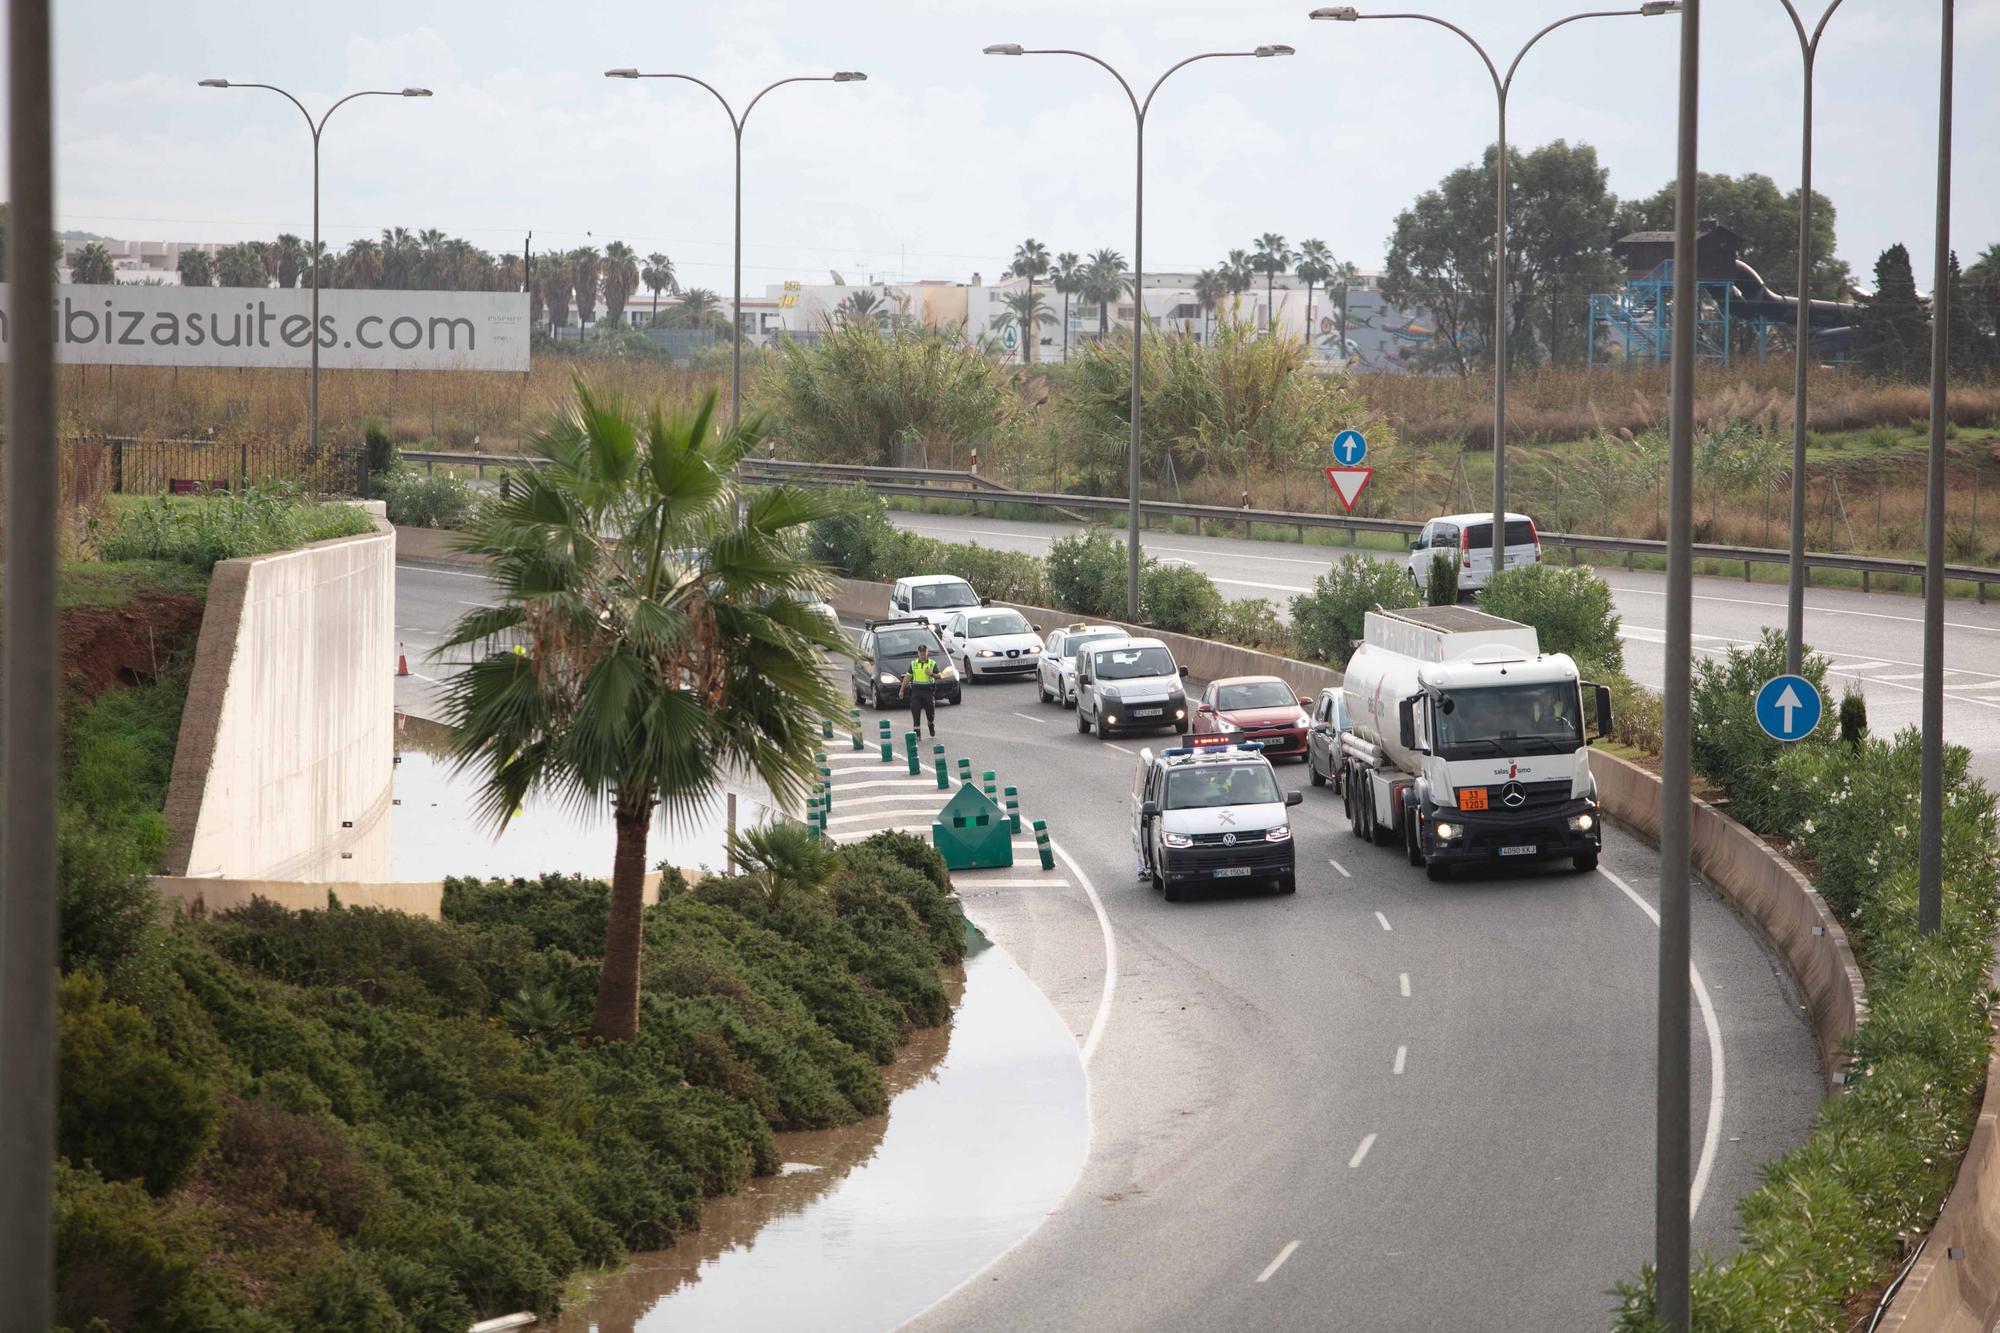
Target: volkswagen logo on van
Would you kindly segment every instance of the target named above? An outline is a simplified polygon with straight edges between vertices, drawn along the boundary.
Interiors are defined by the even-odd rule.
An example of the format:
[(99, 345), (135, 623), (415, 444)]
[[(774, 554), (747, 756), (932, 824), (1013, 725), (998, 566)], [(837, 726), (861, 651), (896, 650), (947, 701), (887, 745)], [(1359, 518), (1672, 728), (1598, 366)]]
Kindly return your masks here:
[(1225, 833), (1222, 839), (1223, 846), (1233, 847), (1238, 839), (1234, 833)]

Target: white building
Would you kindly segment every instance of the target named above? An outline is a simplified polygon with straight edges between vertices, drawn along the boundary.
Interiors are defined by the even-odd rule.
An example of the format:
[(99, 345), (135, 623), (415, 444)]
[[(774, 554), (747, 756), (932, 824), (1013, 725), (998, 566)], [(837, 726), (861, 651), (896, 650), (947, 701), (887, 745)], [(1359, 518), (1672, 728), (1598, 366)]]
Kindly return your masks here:
[(105, 238), (96, 241), (66, 238), (62, 241), (65, 270), (76, 253), (92, 243), (102, 246), (110, 256), (116, 280), (121, 283), (179, 285), (178, 263), (180, 254), (186, 251), (204, 251), (212, 261), (224, 246), (217, 243), (178, 241), (128, 241)]

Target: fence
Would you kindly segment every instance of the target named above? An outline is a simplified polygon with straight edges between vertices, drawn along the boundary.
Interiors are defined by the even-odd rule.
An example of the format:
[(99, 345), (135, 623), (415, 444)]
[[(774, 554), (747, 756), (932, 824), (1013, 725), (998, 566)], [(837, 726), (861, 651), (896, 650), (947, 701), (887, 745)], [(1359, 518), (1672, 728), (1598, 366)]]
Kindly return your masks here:
[(102, 436), (75, 436), (62, 441), (64, 476), (74, 479), (75, 504), (82, 508), (109, 494), (185, 494), (208, 490), (235, 490), (249, 484), (291, 483), (316, 494), (359, 495), (366, 491), (366, 455), (362, 449), (323, 447), (315, 454), (306, 444)]

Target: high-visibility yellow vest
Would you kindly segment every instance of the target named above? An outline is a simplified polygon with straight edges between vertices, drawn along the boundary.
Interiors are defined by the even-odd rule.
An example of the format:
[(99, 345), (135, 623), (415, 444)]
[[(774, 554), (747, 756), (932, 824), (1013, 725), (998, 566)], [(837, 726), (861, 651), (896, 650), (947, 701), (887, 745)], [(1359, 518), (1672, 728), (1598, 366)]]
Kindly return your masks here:
[(912, 682), (919, 685), (934, 684), (940, 664), (934, 659), (918, 658), (912, 661), (909, 669)]

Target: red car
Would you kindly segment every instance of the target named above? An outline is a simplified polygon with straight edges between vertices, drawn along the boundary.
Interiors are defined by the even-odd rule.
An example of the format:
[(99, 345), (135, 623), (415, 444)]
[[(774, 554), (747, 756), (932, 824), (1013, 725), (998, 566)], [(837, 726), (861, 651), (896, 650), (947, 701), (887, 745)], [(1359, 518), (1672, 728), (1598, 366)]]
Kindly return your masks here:
[(1218, 680), (1208, 684), (1195, 711), (1192, 728), (1194, 745), (1260, 741), (1267, 757), (1306, 757), (1311, 704), (1295, 695), (1288, 684), (1276, 676), (1244, 676)]

